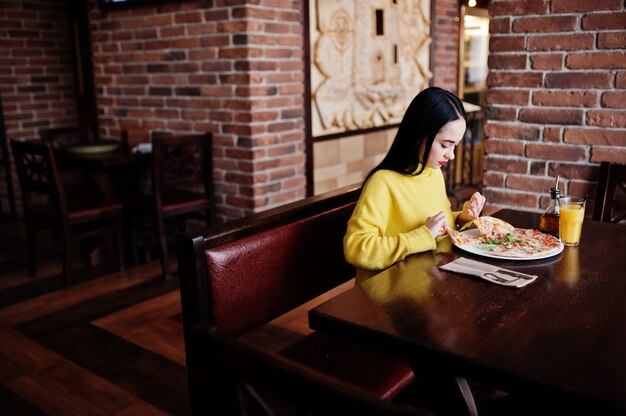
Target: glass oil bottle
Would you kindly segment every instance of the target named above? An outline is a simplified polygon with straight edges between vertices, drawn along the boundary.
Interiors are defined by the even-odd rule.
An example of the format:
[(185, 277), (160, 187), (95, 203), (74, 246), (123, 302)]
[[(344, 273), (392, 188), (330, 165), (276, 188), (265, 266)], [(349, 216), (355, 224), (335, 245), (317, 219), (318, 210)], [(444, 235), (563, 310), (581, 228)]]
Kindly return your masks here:
[(560, 196), (560, 191), (558, 187), (559, 177), (557, 176), (556, 184), (555, 187), (550, 189), (550, 202), (545, 212), (541, 215), (539, 223), (539, 230), (557, 237), (559, 236), (559, 207), (558, 200)]

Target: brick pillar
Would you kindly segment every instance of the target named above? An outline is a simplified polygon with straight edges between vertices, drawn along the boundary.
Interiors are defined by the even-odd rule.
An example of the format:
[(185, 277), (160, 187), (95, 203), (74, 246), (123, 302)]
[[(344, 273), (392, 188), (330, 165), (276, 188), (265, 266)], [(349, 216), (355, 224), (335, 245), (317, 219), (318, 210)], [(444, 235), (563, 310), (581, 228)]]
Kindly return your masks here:
[(458, 65), (459, 17), (460, 9), (458, 0), (431, 0), (434, 12), (431, 18), (434, 24), (431, 26), (433, 42), (433, 51), (431, 57), (432, 61), (433, 85), (443, 88), (456, 93), (458, 89)]
[(204, 1), (189, 1), (142, 6), (103, 12), (93, 6), (90, 15), (93, 30), (92, 45), (100, 125), (105, 134), (115, 138), (123, 128), (131, 132), (131, 141), (146, 140), (151, 131), (193, 132), (212, 131), (214, 136), (214, 175), (218, 218), (228, 220), (302, 198), (305, 194), (304, 109), (303, 7), (300, 1), (286, 0), (214, 0), (210, 6)]

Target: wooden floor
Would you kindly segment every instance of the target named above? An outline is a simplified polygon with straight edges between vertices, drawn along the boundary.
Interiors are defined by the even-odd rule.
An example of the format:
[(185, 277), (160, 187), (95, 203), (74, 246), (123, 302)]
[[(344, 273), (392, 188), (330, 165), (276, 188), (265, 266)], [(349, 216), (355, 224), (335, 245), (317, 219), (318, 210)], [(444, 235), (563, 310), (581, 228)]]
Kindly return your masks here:
[(44, 260), (36, 279), (27, 277), (18, 242), (4, 232), (0, 257), (0, 415), (185, 415), (190, 414), (187, 394), (184, 349), (177, 279), (163, 281), (159, 263), (152, 263), (121, 272), (116, 272), (94, 277), (81, 277), (82, 282), (68, 289), (61, 289), (60, 262), (53, 252), (43, 256)]

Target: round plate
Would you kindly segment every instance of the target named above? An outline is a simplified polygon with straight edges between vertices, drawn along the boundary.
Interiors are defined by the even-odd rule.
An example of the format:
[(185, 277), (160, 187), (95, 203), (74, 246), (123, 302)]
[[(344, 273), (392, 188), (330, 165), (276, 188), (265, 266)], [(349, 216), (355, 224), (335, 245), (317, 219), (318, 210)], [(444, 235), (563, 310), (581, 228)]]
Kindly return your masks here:
[(68, 145), (63, 148), (63, 150), (69, 153), (78, 154), (98, 154), (111, 152), (116, 150), (120, 147), (118, 143), (97, 143), (93, 144), (82, 144)]
[[(467, 252), (481, 256), (491, 258), (506, 260), (535, 260), (548, 258), (557, 255), (563, 251), (564, 247), (563, 243), (560, 243), (559, 247), (553, 251), (532, 257), (512, 257), (494, 254), (487, 250), (482, 249), (478, 246), (459, 246), (455, 244), (456, 247)], [(479, 236), (479, 231), (476, 229), (472, 229), (461, 232), (461, 234), (470, 237), (475, 237)]]

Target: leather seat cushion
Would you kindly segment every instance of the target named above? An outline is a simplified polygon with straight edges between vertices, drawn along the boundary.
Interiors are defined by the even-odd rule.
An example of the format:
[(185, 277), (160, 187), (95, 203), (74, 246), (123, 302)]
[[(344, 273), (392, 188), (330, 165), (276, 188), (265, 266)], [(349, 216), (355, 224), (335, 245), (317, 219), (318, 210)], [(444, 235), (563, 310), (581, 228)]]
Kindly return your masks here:
[(376, 397), (386, 400), (390, 400), (394, 397), (415, 379), (415, 375), (406, 361), (400, 358), (389, 354), (384, 351), (343, 338), (319, 332), (315, 332), (305, 338), (281, 351), (281, 354), (289, 358), (324, 372), (369, 391)]

